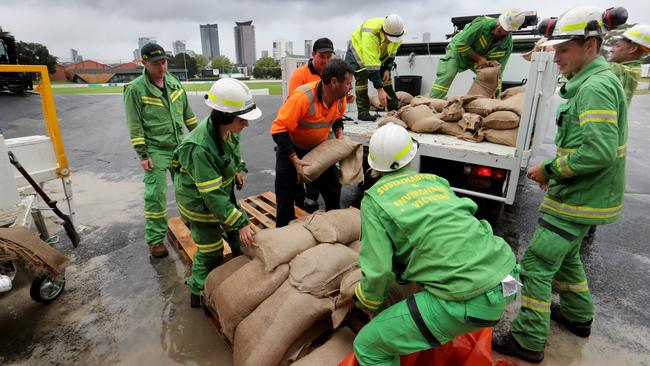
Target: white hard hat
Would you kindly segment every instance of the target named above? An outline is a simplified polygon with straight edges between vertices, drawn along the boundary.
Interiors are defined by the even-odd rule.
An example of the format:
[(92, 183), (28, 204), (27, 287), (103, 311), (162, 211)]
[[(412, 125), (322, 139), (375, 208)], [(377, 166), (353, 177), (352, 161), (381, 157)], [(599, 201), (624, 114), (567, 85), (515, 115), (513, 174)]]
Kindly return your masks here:
[(231, 78), (223, 78), (218, 80), (214, 83), (205, 97), (206, 103), (210, 108), (226, 113), (235, 115), (246, 120), (253, 120), (262, 117), (262, 111), (256, 105), (249, 88), (241, 81)]
[(370, 167), (377, 171), (384, 172), (388, 172), (396, 170), (410, 163), (417, 153), (417, 143), (413, 141), (408, 131), (404, 128), (391, 123), (389, 123), (376, 130), (369, 142), (369, 151), (368, 162)]
[(499, 23), (503, 29), (510, 32), (518, 30), (523, 24), (528, 13), (519, 9), (511, 9), (504, 12), (500, 15), (498, 19)]
[(385, 18), (382, 25), (382, 29), (386, 35), (390, 42), (401, 42), (404, 31), (404, 24), (402, 19), (399, 15), (391, 14)]
[(557, 45), (571, 40), (575, 38), (585, 38), (595, 36), (602, 37), (604, 29), (602, 18), (602, 9), (590, 6), (583, 6), (574, 8), (564, 13), (559, 17), (555, 26), (553, 32), (548, 41), (541, 45), (544, 47)]
[(646, 52), (650, 47), (650, 25), (642, 24), (637, 24), (624, 32), (623, 36), (632, 42), (646, 48)]

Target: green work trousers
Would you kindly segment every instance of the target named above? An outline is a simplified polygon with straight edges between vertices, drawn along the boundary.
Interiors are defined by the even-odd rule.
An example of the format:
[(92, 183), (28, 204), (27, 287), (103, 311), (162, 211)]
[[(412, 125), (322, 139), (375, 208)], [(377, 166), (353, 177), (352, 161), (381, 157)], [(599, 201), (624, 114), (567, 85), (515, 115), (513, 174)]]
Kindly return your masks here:
[(204, 288), (206, 278), (211, 271), (223, 262), (224, 240), (224, 233), (231, 248), (233, 257), (237, 256), (241, 254), (241, 247), (238, 230), (224, 231), (223, 227), (216, 223), (208, 223), (189, 220), (189, 224), (193, 240), (198, 247), (193, 259), (191, 275), (187, 281), (187, 284), (192, 294), (199, 295)]
[(587, 278), (579, 255), (581, 243), (590, 226), (567, 221), (544, 214), (535, 232), (531, 244), (527, 249), (521, 264), (523, 281), (522, 304), (519, 314), (512, 324), (512, 335), (522, 347), (539, 353), (544, 350), (550, 323), (550, 309), (552, 298), (552, 282), (555, 278), (555, 285), (560, 294), (561, 314), (570, 322), (590, 322), (593, 317), (593, 305), (587, 282)]
[[(361, 330), (354, 341), (354, 352), (357, 360), (361, 366), (377, 365), (394, 366), (399, 366), (399, 355), (405, 355), (429, 349), (446, 343), (458, 336), (495, 325), (502, 317), (507, 304), (514, 299), (515, 295), (504, 298), (500, 284), (483, 294), (466, 301), (449, 301), (438, 298), (425, 290), (413, 295), (419, 311), (426, 327), (434, 338), (436, 342), (431, 343), (427, 340), (416, 323), (414, 316), (408, 306), (408, 300), (404, 300), (382, 311)], [(514, 270), (513, 277), (518, 277)]]
[(153, 169), (150, 171), (145, 171), (143, 180), (145, 184), (144, 197), (144, 206), (146, 226), (145, 229), (145, 237), (146, 243), (150, 246), (162, 243), (167, 232), (167, 218), (168, 214), (167, 201), (167, 171), (171, 172), (172, 149), (168, 150), (156, 149), (149, 146), (148, 151), (153, 164)]
[[(368, 114), (370, 110), (370, 102), (368, 93), (369, 73), (366, 69), (364, 69), (355, 73), (355, 89), (357, 108), (358, 114)], [(399, 103), (391, 80), (390, 80), (384, 84), (383, 88), (390, 99), (388, 101), (388, 110), (398, 110)]]

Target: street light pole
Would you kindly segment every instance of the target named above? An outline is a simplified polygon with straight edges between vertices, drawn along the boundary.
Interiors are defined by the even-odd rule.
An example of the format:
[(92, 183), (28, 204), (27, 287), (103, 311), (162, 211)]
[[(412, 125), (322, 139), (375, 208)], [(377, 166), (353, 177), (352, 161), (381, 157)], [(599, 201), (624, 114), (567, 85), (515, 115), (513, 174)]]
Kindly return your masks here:
[(186, 63), (186, 54), (187, 53), (183, 52), (183, 56), (184, 64), (185, 71), (186, 81), (189, 81), (189, 77)]

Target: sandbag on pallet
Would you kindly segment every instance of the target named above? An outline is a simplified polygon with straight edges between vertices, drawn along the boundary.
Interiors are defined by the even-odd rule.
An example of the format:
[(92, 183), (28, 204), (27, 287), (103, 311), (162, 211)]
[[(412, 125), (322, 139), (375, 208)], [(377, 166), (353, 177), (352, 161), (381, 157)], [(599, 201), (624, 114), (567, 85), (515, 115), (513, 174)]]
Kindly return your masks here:
[(317, 212), (311, 215), (303, 224), (306, 229), (311, 233), (317, 242), (322, 243), (340, 243), (347, 244), (360, 238), (360, 230), (361, 224), (360, 211), (356, 208), (352, 208), (333, 210), (326, 212)]
[(275, 366), (280, 363), (290, 346), (303, 334), (317, 322), (331, 314), (333, 307), (333, 300), (326, 298), (319, 298), (298, 291), (286, 281), (278, 290), (261, 304), (245, 319), (240, 323), (236, 330), (233, 354), (234, 366)]
[(355, 334), (349, 328), (345, 327), (336, 330), (329, 340), (309, 354), (292, 365), (301, 366), (336, 366), (348, 356), (353, 350), (353, 345)]
[(306, 332), (293, 342), (293, 344), (288, 349), (279, 365), (282, 366), (286, 366), (294, 364), (297, 360), (301, 359), (309, 354), (322, 345), (322, 339), (326, 334), (332, 330), (332, 323), (330, 319), (324, 319), (317, 322), (311, 327)]
[(494, 109), (500, 101), (496, 99), (482, 98), (478, 98), (464, 104), (464, 108), (465, 112), (478, 114), (484, 117), (490, 114)]
[(499, 74), (500, 66), (498, 62), (494, 61), (489, 61), (476, 70), (476, 77), (467, 94), (471, 96), (480, 96), (488, 98), (494, 98), (499, 84)]
[(250, 261), (248, 257), (242, 255), (232, 259), (226, 263), (222, 264), (210, 272), (206, 278), (204, 289), (204, 298), (206, 306), (215, 312), (217, 312), (216, 304), (217, 300), (216, 292), (218, 287), (229, 277)]
[(260, 259), (265, 265), (266, 271), (271, 271), (281, 264), (287, 263), (297, 255), (305, 250), (315, 246), (318, 243), (310, 231), (303, 226), (304, 221), (298, 223), (279, 228), (270, 228), (262, 230), (255, 234), (254, 238), (255, 242), (248, 246), (250, 251), (253, 256)]
[(223, 334), (232, 342), (237, 326), (265, 300), (275, 292), (278, 288), (289, 277), (289, 265), (285, 264), (279, 266), (269, 273), (264, 268), (264, 264), (258, 259), (254, 259), (225, 279), (221, 285), (217, 287), (214, 297), (216, 310), (218, 315)]
[(500, 101), (495, 108), (494, 111), (510, 111), (514, 112), (518, 115), (521, 116), (523, 110), (525, 95), (525, 93), (519, 93), (511, 96), (504, 100)]
[(447, 100), (441, 99), (431, 98), (424, 96), (414, 96), (409, 104), (414, 107), (421, 105), (426, 105), (436, 112), (441, 112), (447, 103)]
[(319, 145), (313, 149), (302, 158), (303, 162), (310, 164), (304, 167), (304, 174), (306, 182), (312, 182), (319, 178), (325, 171), (335, 164), (354, 153), (359, 146), (361, 144), (347, 139), (329, 139)]
[(378, 124), (378, 127), (381, 127), (389, 123), (392, 123), (396, 125), (404, 128), (408, 128), (408, 126), (405, 122), (398, 118), (394, 116), (384, 116)]
[(484, 129), (483, 132), (486, 140), (490, 142), (504, 145), (509, 146), (515, 147), (517, 139), (518, 133), (518, 128), (507, 130)]
[(440, 120), (441, 119), (446, 122), (455, 122), (461, 119), (464, 112), (463, 105), (463, 97), (455, 97), (449, 99), (449, 100), (441, 112)]
[(358, 267), (357, 259), (358, 255), (355, 251), (342, 244), (330, 244), (324, 243), (305, 251), (297, 256), (290, 262), (289, 283), (295, 287), (298, 291), (304, 292), (319, 297), (325, 297), (338, 292), (342, 278), (349, 272)]
[(509, 111), (497, 111), (492, 113), (486, 117), (482, 120), (481, 125), (486, 128), (501, 130), (513, 129), (518, 127), (520, 122), (520, 118), (515, 112)]

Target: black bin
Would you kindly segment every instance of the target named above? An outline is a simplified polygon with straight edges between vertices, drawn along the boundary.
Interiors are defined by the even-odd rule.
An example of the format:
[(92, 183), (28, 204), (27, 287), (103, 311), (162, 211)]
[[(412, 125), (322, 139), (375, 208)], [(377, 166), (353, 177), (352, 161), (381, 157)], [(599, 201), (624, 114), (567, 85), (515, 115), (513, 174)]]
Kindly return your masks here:
[(402, 91), (407, 92), (413, 96), (420, 95), (422, 80), (422, 76), (416, 75), (403, 75), (401, 76), (395, 76), (394, 81), (395, 91)]

